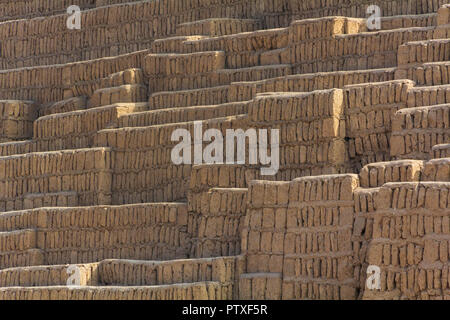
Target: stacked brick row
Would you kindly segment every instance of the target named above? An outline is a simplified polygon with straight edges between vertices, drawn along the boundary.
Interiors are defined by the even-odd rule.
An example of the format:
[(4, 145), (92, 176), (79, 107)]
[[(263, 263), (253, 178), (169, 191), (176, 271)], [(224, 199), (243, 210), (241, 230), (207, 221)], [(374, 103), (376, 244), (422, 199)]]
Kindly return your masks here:
[(363, 18), (367, 17), (367, 7), (371, 5), (375, 5), (379, 6), (384, 16), (409, 15), (431, 13), (438, 11), (439, 7), (447, 3), (446, 0), (411, 1), (407, 0), (343, 0), (345, 1), (337, 0), (327, 1), (327, 5), (313, 0), (302, 1), (300, 2), (296, 0), (288, 0), (289, 8), (292, 13), (294, 20), (305, 19), (313, 17), (332, 16), (346, 16)]
[[(66, 28), (66, 23), (69, 16), (65, 14), (48, 17), (45, 24), (39, 19), (9, 21), (0, 26), (0, 34), (2, 38), (0, 66), (5, 69), (42, 65), (58, 64), (118, 55), (149, 48), (153, 39), (168, 36), (176, 33), (176, 26), (184, 22), (196, 21), (213, 16), (220, 17), (244, 17), (259, 16), (258, 12), (274, 12), (277, 8), (272, 1), (264, 0), (265, 4), (255, 0), (249, 1), (235, 0), (224, 3), (208, 0), (201, 4), (191, 0), (183, 2), (182, 1), (142, 1), (126, 5), (109, 6), (101, 7), (83, 12), (81, 16), (81, 29), (75, 32)], [(271, 25), (279, 25), (275, 22)]]
[(253, 99), (258, 93), (273, 92), (308, 92), (316, 90), (322, 90), (336, 88), (344, 88), (344, 86), (354, 84), (378, 82), (394, 80), (395, 76), (395, 68), (383, 69), (361, 71), (340, 71), (323, 73), (290, 75), (283, 77), (270, 78), (263, 80), (244, 83), (239, 83), (231, 84), (228, 96), (229, 101), (244, 101)]
[(335, 173), (340, 173), (350, 169), (346, 167), (347, 159), (345, 149), (345, 123), (343, 117), (344, 107), (343, 92), (339, 89), (314, 91), (310, 93), (270, 93), (258, 95), (249, 105), (249, 128), (266, 129), (280, 129), (280, 171), (286, 171), (288, 176), (300, 176)]
[(174, 92), (170, 91), (153, 93), (149, 99), (149, 106), (150, 110), (169, 108), (187, 107), (192, 106), (213, 105), (225, 103), (228, 101), (229, 86), (221, 86), (217, 87), (188, 90), (182, 90)]
[(130, 286), (167, 285), (181, 283), (188, 283), (208, 281), (215, 281), (219, 282), (223, 285), (234, 285), (235, 280), (235, 276), (238, 266), (236, 257), (219, 257), (221, 258), (191, 259), (164, 261), (143, 261), (121, 260), (104, 260), (98, 264), (99, 283), (103, 285), (126, 285)]
[(235, 34), (245, 32), (249, 32), (254, 31), (258, 29), (259, 25), (257, 20), (220, 18), (213, 18), (197, 21), (184, 23), (177, 26), (176, 36), (204, 35), (213, 37), (231, 34)]
[[(94, 146), (110, 146), (114, 148), (114, 159), (112, 188), (114, 204), (145, 202), (175, 201), (185, 198), (191, 170), (191, 164), (175, 164), (172, 160), (172, 150), (180, 141), (172, 141), (172, 133), (178, 129), (187, 129), (194, 143), (194, 122), (188, 122), (146, 127), (124, 128), (99, 131), (94, 140)], [(202, 121), (203, 130), (212, 129), (217, 129), (226, 137), (226, 129), (237, 128), (245, 128), (245, 117), (236, 117), (220, 118)], [(191, 148), (191, 163), (194, 163), (194, 156), (195, 148)], [(203, 142), (204, 147), (210, 143)]]
[(366, 164), (373, 162), (390, 161), (390, 137), (392, 130), (392, 122), (396, 111), (407, 106), (407, 98), (409, 90), (414, 86), (414, 82), (407, 80), (393, 81), (349, 86), (345, 87), (344, 91), (346, 126), (346, 136), (349, 137), (348, 150), (350, 158), (354, 161), (357, 169)]
[(435, 40), (413, 41), (400, 46), (399, 45), (398, 59), (398, 63), (400, 67), (407, 65), (414, 64), (419, 64), (428, 62), (445, 61), (450, 60), (450, 39), (437, 39)]
[(231, 103), (209, 106), (200, 106), (155, 110), (144, 112), (133, 113), (122, 115), (119, 119), (119, 127), (138, 127), (174, 123), (204, 120), (238, 115), (247, 113), (248, 103), (244, 102), (238, 102), (236, 103)]
[(448, 196), (450, 187), (448, 182), (412, 182), (408, 183), (389, 183), (382, 186), (375, 200), (376, 213), (373, 217), (372, 238), (369, 244), (367, 258), (367, 263), (381, 268), (380, 290), (365, 290), (364, 298), (378, 298), (439, 299), (448, 298), (450, 284), (448, 275), (449, 271), (448, 259), (449, 253), (449, 237)]
[(354, 216), (353, 203), (353, 192), (358, 185), (357, 175), (334, 175), (328, 176), (300, 178), (290, 182), (271, 182), (257, 181), (251, 183), (249, 191), (249, 204), (243, 236), (242, 247), (247, 257), (246, 273), (260, 273), (260, 277), (241, 277), (240, 290), (240, 298), (311, 299), (354, 299), (357, 294), (357, 284), (353, 278), (355, 267), (352, 256), (352, 244), (349, 240), (352, 232)]
[(429, 27), (383, 31), (366, 33), (358, 33), (364, 30), (365, 24), (364, 20), (343, 18), (322, 18), (324, 19), (311, 20), (313, 25), (320, 23), (332, 26), (325, 28), (323, 33), (319, 32), (313, 33), (310, 38), (302, 39), (302, 28), (308, 29), (309, 20), (294, 22), (289, 30), (293, 35), (293, 39), (290, 43), (289, 63), (293, 65), (293, 73), (303, 73), (380, 68), (393, 67), (397, 65), (397, 53), (399, 46), (409, 41), (432, 39), (436, 31), (435, 27)]
[(69, 112), (86, 109), (87, 103), (87, 99), (84, 95), (80, 97), (75, 97), (64, 100), (59, 101), (55, 103), (52, 103), (44, 105), (39, 108), (39, 115), (40, 117), (49, 115), (54, 114)]
[(145, 72), (149, 77), (149, 88), (151, 92), (168, 91), (195, 89), (206, 87), (212, 87), (220, 85), (216, 71), (225, 68), (225, 62), (224, 53), (220, 51), (211, 51), (209, 52), (199, 52), (188, 54), (151, 54), (146, 57), (144, 62), (145, 66)]
[(444, 85), (450, 83), (450, 62), (435, 62), (425, 63), (417, 65), (408, 65), (403, 68), (396, 71), (396, 79), (405, 78), (410, 79), (418, 85), (423, 86), (431, 86)]
[(0, 3), (0, 21), (13, 20), (53, 15), (66, 12), (67, 8), (72, 5), (78, 5), (82, 11), (84, 10), (95, 7), (95, 0), (75, 0), (77, 1), (69, 0), (56, 1), (48, 0), (15, 0), (17, 1), (2, 0)]
[(403, 159), (407, 158), (412, 159), (429, 159), (432, 154), (432, 148), (436, 145), (446, 143), (450, 141), (450, 104), (443, 104), (424, 107), (419, 107), (403, 109), (396, 112), (392, 125), (391, 150), (391, 155), (396, 158)]
[(187, 209), (185, 204), (145, 204), (111, 207), (45, 208), (26, 211), (15, 211), (1, 218), (1, 230), (6, 232), (1, 232), (0, 242), (2, 246), (1, 267), (32, 265), (15, 257), (18, 253), (25, 253), (29, 250), (39, 250), (40, 258), (39, 265), (63, 264), (68, 262), (75, 263), (84, 263), (95, 262), (110, 258), (146, 260), (152, 259), (157, 260), (183, 258), (187, 257), (188, 245), (186, 237), (187, 221)]
[(142, 65), (142, 60), (149, 51), (145, 50), (125, 55), (103, 59), (99, 59), (62, 65), (55, 65), (31, 68), (26, 68), (4, 71), (0, 71), (0, 98), (27, 100), (39, 101), (41, 103), (57, 102), (68, 98), (80, 96), (91, 96), (95, 90), (99, 89), (102, 79), (113, 73), (136, 67)]
[(31, 137), (32, 133), (33, 122), (37, 116), (37, 105), (31, 101), (24, 101), (2, 100), (0, 102), (0, 142), (14, 140), (25, 139)]
[(109, 149), (101, 148), (84, 149), (43, 153), (32, 153), (0, 158), (0, 212), (6, 211), (19, 210), (23, 208), (25, 195), (36, 193), (51, 193), (65, 191), (72, 191), (77, 192), (79, 205), (109, 204), (111, 200), (111, 154)]
[(66, 300), (70, 301), (75, 300), (169, 300), (223, 300), (228, 299), (232, 293), (231, 289), (216, 282), (199, 282), (201, 283), (169, 285), (165, 286), (118, 287), (85, 287), (73, 288), (66, 286), (40, 287), (35, 288), (31, 287), (27, 288), (16, 287), (10, 288), (0, 288), (0, 300)]
[(243, 222), (246, 213), (247, 205), (247, 189), (225, 188), (212, 188), (207, 192), (189, 194), (189, 211), (188, 232), (191, 236), (191, 256), (198, 257), (234, 256), (240, 253), (241, 234)]
[(35, 121), (34, 126), (34, 135), (35, 143), (39, 151), (47, 151), (85, 148), (92, 147), (94, 136), (98, 131), (110, 126), (117, 126), (118, 119), (121, 115), (135, 110), (139, 111), (139, 108), (135, 107), (134, 104), (119, 106), (121, 105), (117, 105), (101, 107), (85, 110), (75, 111), (62, 114), (55, 114), (42, 117)]
[[(278, 29), (262, 30), (247, 33), (237, 34), (211, 38), (187, 40), (182, 42), (177, 42), (176, 52), (191, 53), (195, 52), (216, 51), (223, 51), (225, 58), (225, 65), (230, 69), (244, 68), (258, 66), (262, 55), (268, 51), (285, 48), (288, 44), (288, 32), (289, 28), (282, 28)], [(288, 63), (288, 58), (286, 57), (279, 63)]]
[[(236, 284), (235, 275), (238, 271), (238, 259), (234, 257), (222, 257), (218, 258), (174, 260), (166, 261), (145, 261), (112, 259), (90, 264), (80, 264), (74, 265), (79, 268), (80, 286), (157, 286), (183, 283), (210, 282), (219, 282), (223, 286), (227, 285), (232, 287)], [(12, 268), (0, 270), (0, 287), (18, 287), (65, 286), (69, 279), (73, 265), (55, 265), (51, 266), (37, 266)], [(229, 295), (228, 300), (233, 298)], [(227, 292), (232, 293), (231, 289)]]
[(450, 157), (450, 144), (439, 144), (441, 145), (437, 145), (432, 148), (434, 158), (445, 158)]
[[(66, 285), (70, 275), (68, 271), (71, 265), (59, 265), (57, 266), (48, 266), (26, 267), (4, 269), (0, 270), (0, 287), (29, 287), (52, 286), (61, 286)], [(98, 285), (98, 263), (89, 264), (77, 265), (80, 271), (80, 285), (87, 286), (93, 286)]]

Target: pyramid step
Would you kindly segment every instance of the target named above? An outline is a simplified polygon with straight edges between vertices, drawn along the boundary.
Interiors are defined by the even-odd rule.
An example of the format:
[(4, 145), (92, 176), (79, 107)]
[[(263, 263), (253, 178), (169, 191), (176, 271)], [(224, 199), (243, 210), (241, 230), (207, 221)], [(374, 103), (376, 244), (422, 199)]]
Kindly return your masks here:
[(161, 39), (157, 39), (152, 43), (151, 52), (160, 54), (161, 53), (188, 53), (187, 49), (184, 45), (184, 42), (189, 41), (194, 41), (209, 38), (206, 36), (194, 35), (196, 36), (180, 36), (172, 37)]
[[(8, 254), (14, 254), (13, 248), (24, 250), (38, 247), (44, 251), (41, 265), (76, 263), (89, 263), (109, 259), (152, 259), (157, 260), (183, 258), (187, 257), (186, 240), (187, 212), (187, 203), (149, 203), (143, 204), (115, 206), (63, 207), (43, 208), (11, 212), (0, 214), (0, 230), (6, 230), (0, 233), (5, 238), (3, 247), (12, 249), (4, 250), (5, 260)], [(21, 242), (12, 242), (16, 239), (22, 239), (26, 235), (33, 241), (26, 245)], [(29, 229), (37, 231), (33, 234)]]
[(31, 266), (8, 268), (0, 270), (0, 287), (29, 287), (52, 286), (63, 286), (67, 285), (69, 277), (73, 274), (74, 270), (80, 271), (80, 285), (85, 286), (94, 286), (99, 284), (98, 277), (98, 263), (90, 263), (92, 264), (70, 265)]
[(67, 191), (77, 192), (80, 205), (90, 205), (110, 203), (111, 198), (111, 150), (106, 148), (91, 148), (87, 149), (66, 150), (54, 152), (42, 152), (0, 157), (0, 212), (18, 210), (23, 210), (25, 195), (35, 193), (51, 193)]
[(34, 124), (34, 136), (38, 151), (50, 151), (68, 149), (86, 148), (92, 146), (93, 135), (98, 131), (106, 128), (117, 127), (120, 116), (124, 114), (143, 111), (148, 109), (148, 102), (135, 103), (130, 102), (128, 103), (117, 103), (110, 105), (75, 111), (44, 116), (37, 119)]
[(425, 163), (424, 169), (422, 173), (422, 181), (439, 182), (450, 182), (450, 158), (440, 158), (438, 159), (433, 159)]
[(433, 157), (436, 158), (443, 158), (450, 157), (450, 143), (446, 143), (448, 144), (440, 144), (433, 146), (432, 150), (433, 152)]
[(106, 106), (117, 103), (134, 103), (145, 102), (147, 99), (147, 87), (143, 85), (139, 84), (133, 84), (131, 85), (128, 84), (120, 86), (96, 90), (89, 100), (88, 107), (91, 108), (102, 106)]
[(362, 188), (373, 188), (381, 186), (385, 183), (392, 182), (409, 182), (420, 181), (421, 176), (421, 172), (424, 166), (424, 162), (419, 160), (400, 160), (398, 161), (372, 163), (363, 167), (360, 172), (360, 184)]
[(0, 157), (15, 155), (36, 152), (37, 150), (37, 145), (35, 141), (31, 140), (27, 140), (25, 141), (16, 141), (10, 142), (0, 143)]
[(437, 105), (447, 103), (450, 99), (450, 83), (445, 85), (429, 86), (419, 86), (415, 87), (408, 91), (407, 104), (408, 108)]
[(37, 230), (31, 229), (26, 230), (21, 230), (0, 232), (0, 251), (3, 254), (7, 252), (22, 251), (30, 249), (37, 249)]
[(292, 74), (292, 70), (290, 65), (275, 64), (273, 65), (266, 65), (254, 67), (245, 68), (237, 69), (229, 69), (219, 70), (218, 73), (220, 80), (218, 81), (226, 83), (245, 81), (261, 81), (261, 80), (279, 77), (283, 77)]
[(38, 113), (38, 106), (32, 101), (10, 100), (0, 100), (0, 142), (5, 142), (7, 141), (25, 139), (31, 137), (30, 135), (33, 122), (36, 118)]
[(154, 54), (150, 54), (145, 57), (145, 71), (147, 75), (153, 76), (164, 75), (162, 76), (179, 75), (194, 75), (200, 73), (206, 73), (216, 71), (224, 68), (224, 51), (207, 51), (205, 52), (184, 53), (182, 54), (172, 53)]
[(0, 287), (30, 287), (53, 286), (63, 286), (67, 285), (68, 280), (76, 266), (80, 273), (81, 286), (94, 286), (99, 284), (98, 277), (98, 263), (90, 263), (92, 264), (76, 265), (62, 265), (40, 266), (18, 267), (12, 268), (8, 268), (0, 270)]
[(260, 58), (260, 64), (264, 66), (265, 65), (272, 65), (289, 64), (290, 62), (290, 52), (289, 48), (283, 48), (281, 49), (271, 50), (261, 53)]
[(192, 259), (160, 261), (110, 259), (95, 263), (69, 265), (71, 264), (61, 265), (35, 266), (8, 268), (0, 270), (0, 287), (66, 286), (70, 275), (76, 270), (80, 272), (81, 286), (146, 286), (165, 285), (214, 281), (219, 282), (223, 285), (233, 285), (235, 280), (236, 264), (236, 257), (222, 257), (218, 258)]
[(257, 30), (261, 27), (258, 20), (250, 19), (242, 19), (220, 18), (212, 18), (208, 19), (179, 24), (176, 29), (176, 34), (179, 36), (202, 35), (208, 36), (215, 37), (234, 34), (253, 31)]
[(126, 114), (120, 116), (118, 126), (121, 127), (142, 127), (156, 125), (175, 123), (210, 119), (237, 115), (246, 114), (247, 112), (248, 102), (238, 102), (236, 103), (226, 103), (218, 105), (212, 105), (172, 108), (155, 110)]
[[(392, 131), (390, 145), (390, 154), (397, 159), (430, 159), (432, 156), (432, 149), (434, 145), (448, 143), (450, 140), (450, 104), (435, 105), (422, 107), (407, 108), (398, 110), (392, 120)], [(440, 101), (447, 101), (444, 97)]]
[(73, 207), (78, 206), (78, 196), (76, 192), (59, 192), (57, 193), (42, 193), (28, 194), (24, 196), (24, 209), (31, 209), (45, 207)]
[(239, 299), (246, 300), (277, 300), (281, 299), (282, 275), (281, 273), (246, 273), (240, 275), (239, 284)]
[(28, 250), (8, 252), (0, 252), (0, 269), (25, 266), (42, 265), (44, 261), (44, 252), (39, 249), (28, 249)]
[(410, 66), (403, 70), (399, 70), (396, 74), (396, 79), (405, 78), (415, 81), (418, 86), (431, 86), (446, 85), (450, 84), (450, 61), (446, 61), (442, 62), (433, 62), (421, 64), (417, 66)]
[[(363, 70), (347, 71), (340, 71), (316, 73), (299, 74), (295, 74), (255, 81), (239, 82), (234, 82), (230, 85), (229, 94), (229, 101), (247, 101), (255, 98), (257, 94), (268, 92), (308, 92), (316, 90), (320, 90), (336, 88), (342, 88), (347, 85), (388, 81), (394, 80), (396, 68), (386, 68), (382, 69)], [(265, 66), (261, 68), (272, 68), (274, 66)]]
[(75, 97), (71, 98), (51, 104), (46, 105), (42, 106), (39, 110), (39, 115), (40, 117), (48, 115), (68, 112), (82, 110), (86, 109), (87, 103), (87, 99), (84, 95), (80, 97)]
[(375, 188), (380, 187), (386, 183), (395, 182), (408, 182), (431, 181), (450, 181), (450, 158), (441, 158), (428, 161), (416, 160), (401, 160), (385, 162), (373, 163), (367, 165), (362, 168), (360, 172), (360, 184), (362, 188)]
[(217, 258), (189, 259), (164, 261), (147, 261), (125, 260), (105, 260), (99, 263), (98, 271), (99, 275), (99, 279), (102, 285), (116, 285), (137, 286), (160, 285), (167, 285), (179, 283), (192, 283), (204, 281), (216, 281), (222, 284), (231, 284), (235, 281), (236, 263), (236, 257), (221, 257)]
[(247, 202), (248, 188), (212, 188), (205, 192), (195, 193), (190, 191), (188, 197), (189, 208), (188, 231), (191, 235), (191, 256), (200, 257), (215, 257), (233, 255), (239, 255), (241, 252), (241, 235), (244, 225), (244, 221), (247, 209)]
[(224, 286), (217, 282), (198, 282), (198, 283), (166, 285), (160, 286), (141, 286), (137, 287), (125, 286), (107, 286), (103, 287), (99, 286), (71, 287), (66, 286), (34, 287), (12, 287), (0, 288), (0, 300), (99, 300), (227, 300), (232, 299), (232, 289), (228, 286)]
[(203, 105), (211, 105), (220, 104), (228, 102), (228, 94), (229, 86), (216, 86), (218, 87), (213, 87), (201, 89), (196, 89), (176, 91), (157, 92), (151, 95), (149, 101), (149, 108), (152, 110), (170, 108), (185, 107)]
[(405, 28), (418, 27), (422, 27), (437, 26), (437, 13), (429, 13), (431, 14), (409, 15), (402, 15), (385, 17), (381, 17), (381, 30), (388, 30)]
[(144, 62), (146, 74), (149, 76), (149, 87), (151, 92), (169, 91), (178, 90), (196, 89), (221, 85), (218, 80), (216, 71), (225, 68), (225, 57), (223, 51), (209, 51), (207, 52), (199, 52), (183, 54), (150, 54), (146, 56)]
[(403, 67), (406, 65), (415, 65), (429, 62), (448, 61), (450, 60), (450, 39), (429, 39), (431, 40), (414, 41), (408, 42), (400, 46), (398, 50), (398, 63), (399, 67)]
[(175, 164), (171, 156), (173, 148), (180, 143), (172, 140), (172, 136), (175, 130), (185, 129), (194, 137), (193, 130), (201, 125), (204, 130), (211, 129), (217, 129), (224, 133), (227, 128), (244, 128), (247, 120), (247, 115), (233, 116), (196, 121), (139, 127), (129, 127), (114, 129), (107, 129), (99, 131), (95, 137), (94, 146), (114, 146), (115, 154), (114, 170), (117, 170), (115, 183), (112, 187), (113, 191), (113, 203), (119, 204), (123, 203), (150, 202), (178, 201), (186, 198), (192, 165), (187, 163)]
[(103, 88), (118, 87), (124, 85), (144, 85), (144, 79), (143, 70), (139, 68), (130, 68), (123, 71), (118, 72), (114, 73), (103, 79), (102, 78), (101, 84)]
[(278, 28), (276, 29), (271, 29), (240, 33), (231, 35), (187, 41), (183, 42), (183, 49), (187, 52), (198, 52), (216, 50), (223, 50), (226, 68), (231, 69), (235, 69), (258, 66), (260, 65), (261, 54), (268, 51), (287, 48), (289, 43), (288, 38), (289, 32), (289, 28)]

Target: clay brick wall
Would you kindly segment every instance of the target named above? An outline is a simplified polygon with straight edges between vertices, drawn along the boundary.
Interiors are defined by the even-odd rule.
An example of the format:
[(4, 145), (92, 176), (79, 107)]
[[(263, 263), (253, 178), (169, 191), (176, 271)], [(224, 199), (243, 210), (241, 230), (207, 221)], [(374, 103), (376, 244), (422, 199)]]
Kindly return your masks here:
[(82, 11), (84, 10), (95, 7), (95, 0), (60, 0), (56, 1), (52, 0), (16, 0), (12, 1), (8, 0), (2, 0), (0, 3), (0, 21), (4, 21), (37, 17), (48, 16), (66, 12), (67, 8), (72, 5), (78, 5)]
[(342, 1), (338, 0), (327, 1), (325, 6), (323, 2), (311, 0), (304, 1), (294, 0), (288, 0), (289, 6), (289, 10), (293, 12), (294, 19), (307, 19), (312, 17), (331, 16), (345, 16), (362, 18), (367, 17), (366, 11), (368, 6), (373, 5), (380, 6), (383, 16), (408, 15), (430, 13), (436, 12), (439, 8), (441, 6), (447, 3), (447, 1), (443, 0), (416, 1), (402, 0), (361, 0), (357, 1), (347, 0)]
[(37, 144), (32, 141), (28, 140), (29, 141), (16, 141), (10, 142), (0, 143), (0, 153), (4, 156), (8, 156), (12, 155), (23, 154), (37, 151), (36, 145)]
[[(352, 238), (355, 249), (354, 258), (360, 265), (360, 297), (373, 298), (397, 299), (401, 296), (411, 298), (412, 291), (398, 290), (404, 283), (406, 273), (413, 269), (413, 274), (417, 275), (417, 270), (428, 269), (428, 274), (434, 267), (416, 259), (411, 260), (405, 265), (406, 259), (399, 266), (399, 253), (404, 260), (404, 254), (411, 249), (411, 242), (417, 243), (415, 254), (419, 259), (423, 248), (424, 234), (417, 231), (423, 227), (423, 219), (433, 219), (435, 209), (431, 210), (423, 203), (429, 189), (430, 195), (442, 189), (446, 198), (445, 184), (450, 180), (450, 163), (448, 159), (437, 159), (432, 161), (409, 160), (403, 160), (370, 164), (364, 167), (360, 174), (361, 188), (355, 190), (355, 208), (356, 216)], [(381, 291), (367, 289), (366, 284), (367, 275), (366, 270), (369, 265), (374, 265), (373, 256), (368, 258), (368, 251), (376, 247), (382, 250), (372, 254), (381, 255), (384, 262), (375, 265), (381, 267)], [(445, 198), (433, 199), (435, 208), (443, 207), (437, 212), (446, 211)], [(415, 298), (420, 298), (418, 294), (416, 277), (414, 281), (415, 285)], [(413, 281), (412, 275), (408, 274), (408, 281)], [(437, 213), (438, 218), (446, 215)], [(434, 291), (439, 296), (442, 292)]]
[(87, 99), (84, 95), (80, 97), (76, 97), (63, 100), (53, 103), (42, 105), (39, 109), (39, 117), (55, 114), (68, 112), (86, 109)]
[(0, 212), (16, 210), (21, 210), (24, 205), (24, 198), (27, 194), (60, 192), (65, 191), (72, 191), (77, 192), (79, 205), (109, 204), (111, 200), (111, 154), (109, 149), (101, 148), (94, 148), (44, 153), (31, 153), (23, 155), (10, 156), (0, 158)]
[[(172, 148), (179, 143), (171, 141), (172, 132), (177, 129), (185, 129), (189, 131), (193, 140), (194, 134), (194, 122), (178, 123), (161, 126), (130, 128), (123, 128), (115, 130), (101, 130), (94, 138), (94, 146), (110, 146), (114, 148), (114, 175), (112, 184), (113, 196), (113, 204), (144, 202), (174, 201), (186, 198), (186, 193), (188, 189), (191, 165), (174, 165), (171, 159)], [(246, 127), (244, 117), (239, 116), (202, 121), (204, 130), (215, 128), (222, 132), (223, 136), (226, 136), (226, 129)], [(191, 157), (193, 163), (194, 159), (193, 153)]]
[[(249, 203), (243, 235), (242, 248), (247, 256), (246, 273), (264, 273), (268, 280), (278, 273), (281, 280), (276, 287), (274, 281), (269, 288), (270, 283), (259, 282), (263, 286), (257, 288), (261, 295), (255, 298), (288, 299), (353, 299), (357, 294), (357, 285), (354, 279), (353, 249), (351, 239), (354, 217), (353, 192), (358, 185), (358, 178), (354, 175), (333, 175), (329, 176), (299, 178), (289, 182), (252, 181), (249, 188)], [(244, 289), (240, 288), (242, 295), (247, 296)]]
[(37, 106), (33, 101), (29, 101), (0, 100), (0, 142), (14, 140), (26, 139), (32, 136), (32, 130), (33, 122), (37, 116)]
[(345, 125), (343, 117), (344, 109), (343, 91), (339, 89), (313, 91), (309, 93), (270, 93), (258, 95), (249, 106), (249, 128), (266, 129), (280, 129), (280, 170), (275, 177), (284, 177), (280, 180), (288, 180), (300, 176), (337, 173), (345, 172), (351, 169), (347, 165), (345, 135)]
[(203, 257), (234, 256), (240, 254), (241, 234), (243, 223), (247, 210), (247, 194), (248, 190), (246, 187), (252, 173), (243, 166), (235, 165), (197, 165), (192, 167), (188, 196), (187, 194), (189, 210), (188, 233), (191, 240), (191, 257)]
[[(209, 0), (202, 3), (187, 1), (168, 1), (141, 1), (129, 4), (121, 4), (96, 8), (82, 13), (82, 29), (73, 31), (66, 28), (67, 14), (56, 15), (48, 17), (45, 24), (39, 19), (9, 21), (0, 26), (0, 31), (2, 35), (0, 67), (4, 69), (41, 65), (58, 64), (118, 55), (149, 48), (150, 44), (154, 39), (172, 35), (176, 33), (176, 26), (181, 23), (215, 17), (237, 17), (242, 18), (255, 15), (264, 17), (263, 13), (276, 11), (270, 0), (264, 0), (270, 5), (266, 7), (258, 0), (247, 1), (237, 0), (224, 3)], [(270, 20), (272, 16), (268, 15), (265, 20)], [(20, 30), (19, 34), (14, 30)]]
[(414, 66), (408, 65), (403, 73), (401, 69), (396, 70), (396, 74), (395, 78), (398, 79), (405, 78), (410, 79), (418, 85), (423, 86), (429, 86), (444, 85), (449, 83), (450, 75), (450, 62), (432, 62), (430, 63), (425, 63), (418, 65)]
[[(294, 66), (293, 71), (296, 73), (306, 73), (345, 70), (368, 69), (392, 67), (397, 66), (397, 51), (399, 46), (409, 41), (423, 40), (432, 38), (436, 28), (430, 27), (421, 28), (405, 29), (372, 32), (357, 33), (357, 29), (351, 28), (343, 29), (347, 31), (335, 33), (334, 37), (329, 36), (324, 38), (320, 38), (303, 41), (291, 42), (290, 47), (290, 63)], [(318, 49), (312, 50), (313, 46)], [(345, 21), (352, 21), (350, 18)], [(314, 46), (311, 45), (314, 40)]]
[(367, 264), (379, 266), (381, 270), (381, 290), (364, 290), (364, 298), (369, 299), (377, 298), (390, 299), (440, 299), (448, 297), (450, 284), (448, 280), (449, 267), (448, 263), (449, 247), (448, 236), (449, 232), (448, 203), (449, 186), (447, 182), (411, 182), (409, 183), (389, 183), (381, 187), (374, 202), (375, 210), (372, 214), (372, 236), (368, 246)]
[[(22, 265), (27, 262), (20, 258), (19, 253), (23, 254), (30, 250), (36, 250), (40, 257), (38, 265), (46, 265), (70, 263), (87, 263), (100, 261), (107, 258), (146, 260), (162, 260), (186, 258), (188, 253), (187, 230), (187, 204), (173, 203), (158, 203), (154, 204), (118, 206), (114, 207), (106, 206), (66, 208), (46, 208), (23, 211), (14, 211), (2, 216), (0, 220), (0, 230), (4, 231), (21, 230), (13, 232), (5, 233), (0, 240), (0, 245), (5, 246), (2, 250), (0, 257), (1, 268)], [(27, 265), (36, 265), (36, 263), (24, 264)]]
[(58, 102), (68, 98), (80, 96), (91, 96), (95, 90), (101, 88), (102, 79), (107, 77), (111, 74), (142, 65), (142, 60), (149, 52), (146, 50), (109, 58), (98, 59), (61, 65), (29, 68), (24, 68), (12, 70), (0, 70), (0, 98), (26, 100), (33, 100), (41, 103)]
[[(436, 105), (426, 107), (419, 107), (403, 109), (396, 112), (392, 121), (391, 154), (394, 158), (401, 159), (428, 159), (432, 157), (432, 147), (436, 145), (448, 142), (450, 138), (450, 117), (448, 104)], [(446, 101), (444, 98), (442, 102)]]
[[(220, 119), (203, 121), (203, 130), (210, 128), (218, 128), (226, 137), (226, 129), (269, 129), (280, 129), (280, 169), (275, 176), (263, 177), (272, 180), (290, 180), (299, 176), (348, 172), (352, 170), (349, 166), (346, 149), (345, 134), (344, 103), (342, 90), (334, 89), (303, 93), (269, 94), (258, 96), (249, 105), (248, 118), (239, 116)], [(193, 122), (150, 127), (103, 130), (94, 136), (94, 146), (114, 147), (113, 204), (118, 204), (134, 202), (161, 201), (171, 201), (185, 198), (191, 171), (191, 165), (174, 165), (171, 160), (171, 150), (176, 143), (171, 141), (171, 135), (174, 130), (180, 128), (187, 128), (193, 137)], [(246, 147), (246, 158), (250, 152)], [(246, 167), (255, 171), (251, 165)], [(233, 188), (241, 186), (229, 186)]]
[(437, 145), (432, 148), (433, 154), (433, 158), (445, 158), (450, 157), (450, 144), (439, 144), (441, 145)]
[[(68, 279), (70, 275), (66, 272), (69, 265), (61, 265), (54, 267), (43, 266), (31, 268), (17, 269), (6, 269), (0, 270), (0, 287), (15, 287), (22, 286), (26, 287), (47, 286), (57, 286), (66, 285)], [(97, 262), (92, 264), (76, 265), (80, 269), (81, 281), (81, 285), (86, 286), (93, 286), (98, 284), (98, 266)]]
[(182, 55), (160, 54), (151, 54), (146, 56), (144, 61), (145, 67), (145, 72), (149, 77), (149, 88), (150, 92), (183, 90), (190, 89), (196, 89), (204, 87), (212, 87), (222, 85), (218, 81), (215, 71), (225, 68), (225, 60), (224, 53), (220, 51), (213, 51), (209, 52), (200, 52)]
[(344, 88), (344, 86), (361, 83), (368, 83), (389, 81), (395, 79), (395, 68), (387, 68), (385, 69), (379, 69), (360, 71), (340, 71), (329, 73), (325, 73), (319, 74), (315, 73), (303, 74), (297, 74), (251, 82), (243, 83), (231, 84), (229, 88), (228, 99), (231, 101), (237, 101), (252, 100), (258, 93), (273, 92), (307, 92), (317, 90), (321, 90), (337, 88)]
[[(255, 299), (301, 299), (410, 298), (441, 298), (448, 295), (448, 227), (447, 206), (448, 182), (450, 178), (450, 163), (448, 159), (436, 159), (427, 162), (418, 160), (406, 160), (376, 163), (365, 166), (359, 176), (350, 174), (299, 178), (289, 182), (251, 181), (249, 188), (249, 202), (242, 235), (242, 251), (246, 256), (246, 265), (240, 281), (240, 298)], [(381, 267), (381, 292), (366, 289), (367, 268), (370, 264)]]
[(92, 146), (94, 137), (97, 132), (109, 126), (117, 126), (118, 120), (121, 115), (130, 112), (141, 110), (133, 104), (125, 105), (117, 104), (115, 105), (101, 107), (85, 110), (74, 111), (62, 114), (54, 114), (41, 117), (34, 122), (34, 141), (38, 152), (70, 149), (87, 148)]
[(396, 81), (392, 81), (348, 86), (344, 87), (345, 114), (346, 122), (346, 137), (348, 137), (348, 151), (354, 167), (358, 170), (367, 163), (386, 161), (390, 160), (390, 151), (391, 149), (390, 140), (392, 129), (392, 121), (396, 111), (407, 107), (407, 98), (409, 90), (414, 86), (414, 82), (407, 80), (400, 80)]
[[(142, 261), (120, 260), (105, 260), (99, 263), (99, 282), (103, 285), (130, 285), (128, 286), (156, 285), (160, 286), (181, 283), (188, 283), (208, 281), (215, 281), (220, 282), (223, 286), (227, 285), (233, 287), (235, 283), (235, 276), (238, 266), (236, 257), (222, 257), (218, 258), (195, 259), (189, 259), (166, 261)], [(232, 295), (227, 298), (232, 300)]]
[(124, 287), (105, 287), (93, 289), (92, 287), (83, 287), (74, 289), (66, 286), (42, 287), (35, 288), (31, 287), (0, 288), (0, 300), (66, 300), (70, 301), (75, 300), (174, 300), (227, 300), (232, 294), (231, 290), (216, 282), (200, 282), (192, 284), (183, 284), (160, 286)]

